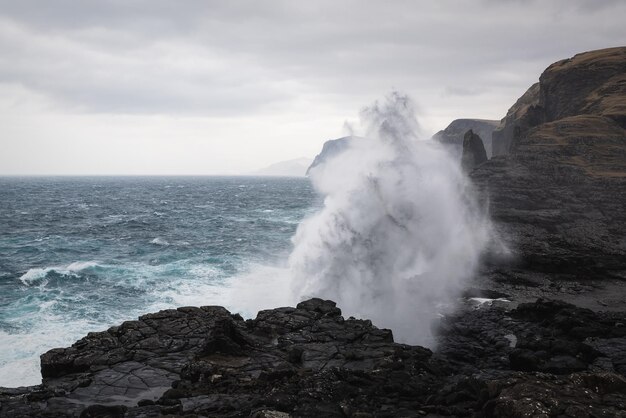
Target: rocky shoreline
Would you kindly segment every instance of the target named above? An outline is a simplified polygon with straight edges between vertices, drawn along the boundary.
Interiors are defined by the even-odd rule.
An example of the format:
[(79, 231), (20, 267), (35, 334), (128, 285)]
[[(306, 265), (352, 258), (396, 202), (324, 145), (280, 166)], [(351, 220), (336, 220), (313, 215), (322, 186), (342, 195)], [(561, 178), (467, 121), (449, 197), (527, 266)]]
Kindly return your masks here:
[(477, 165), (469, 174), (481, 193), (510, 254), (491, 253), (459, 302), (457, 311), (432, 324), (439, 343), (434, 350), (394, 342), (391, 330), (379, 329), (366, 319), (344, 318), (334, 302), (320, 299), (305, 300), (296, 306), (260, 311), (255, 319), (246, 320), (222, 307), (186, 307), (149, 314), (102, 332), (91, 333), (67, 348), (54, 349), (41, 356), (42, 385), (23, 388), (0, 388), (0, 417), (259, 417), (463, 417), (626, 417), (626, 198), (626, 47), (587, 52), (551, 65), (510, 111), (493, 134), (494, 157)]
[(343, 317), (333, 301), (312, 299), (291, 307), (261, 311), (255, 319), (245, 320), (221, 307), (182, 308), (149, 314), (99, 333), (91, 333), (68, 348), (52, 350), (42, 356), (43, 385), (33, 387), (0, 390), (0, 417), (70, 416), (93, 417), (143, 417), (176, 416), (246, 417), (329, 416), (339, 417), (400, 416), (481, 416), (488, 417), (563, 416), (626, 417), (626, 312), (595, 312), (560, 301), (541, 299), (511, 309), (509, 301), (467, 299), (461, 310), (436, 324), (440, 343), (434, 352), (423, 347), (394, 343), (391, 331), (374, 327), (370, 321)]

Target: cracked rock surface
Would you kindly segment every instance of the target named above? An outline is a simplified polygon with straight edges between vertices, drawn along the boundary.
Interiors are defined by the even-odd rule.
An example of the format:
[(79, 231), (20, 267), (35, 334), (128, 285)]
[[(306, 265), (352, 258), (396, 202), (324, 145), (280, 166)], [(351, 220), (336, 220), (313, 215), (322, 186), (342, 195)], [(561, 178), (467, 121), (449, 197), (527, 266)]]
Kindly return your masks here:
[(43, 385), (28, 388), (0, 389), (0, 417), (157, 417), (161, 416), (258, 417), (484, 416), (489, 417), (556, 416), (626, 416), (626, 389), (624, 350), (626, 314), (594, 312), (559, 301), (545, 300), (522, 304), (511, 310), (497, 304), (467, 307), (439, 322), (440, 345), (435, 352), (422, 347), (395, 343), (390, 330), (376, 328), (369, 320), (344, 319), (333, 301), (311, 299), (296, 306), (260, 311), (256, 319), (246, 321), (220, 307), (183, 308), (146, 315), (103, 332), (89, 334), (69, 348), (51, 350), (42, 356)]

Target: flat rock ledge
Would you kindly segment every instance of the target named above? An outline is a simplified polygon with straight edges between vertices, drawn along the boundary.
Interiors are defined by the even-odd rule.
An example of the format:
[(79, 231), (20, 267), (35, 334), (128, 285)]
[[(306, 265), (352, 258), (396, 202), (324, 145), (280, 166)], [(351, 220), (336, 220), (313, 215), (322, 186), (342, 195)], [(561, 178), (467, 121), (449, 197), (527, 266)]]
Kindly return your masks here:
[(597, 313), (558, 301), (540, 300), (509, 310), (497, 304), (465, 308), (437, 324), (440, 343), (437, 351), (393, 342), (392, 331), (376, 328), (369, 320), (344, 319), (333, 301), (311, 299), (292, 307), (261, 311), (254, 320), (245, 320), (221, 307), (188, 307), (149, 314), (99, 333), (91, 333), (70, 347), (51, 350), (41, 356), (42, 385), (24, 388), (0, 389), (0, 417), (294, 417), (414, 417), (469, 416), (484, 417), (626, 417), (626, 313)]

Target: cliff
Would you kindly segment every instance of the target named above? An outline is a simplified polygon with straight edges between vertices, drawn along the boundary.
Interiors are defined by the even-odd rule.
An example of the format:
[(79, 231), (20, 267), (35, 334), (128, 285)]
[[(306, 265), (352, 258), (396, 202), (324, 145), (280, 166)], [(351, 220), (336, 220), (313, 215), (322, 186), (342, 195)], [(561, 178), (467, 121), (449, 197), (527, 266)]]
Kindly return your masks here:
[(549, 66), (541, 76), (538, 85), (532, 86), (510, 111), (504, 120), (505, 130), (514, 131), (509, 155), (492, 159), (476, 168), (471, 174), (472, 179), (489, 198), (490, 210), (522, 267), (534, 271), (565, 273), (589, 277), (611, 275), (626, 278), (626, 241), (623, 234), (626, 229), (626, 133), (624, 122), (626, 115), (626, 47), (587, 52)]
[(536, 125), (539, 121), (539, 117), (536, 116), (535, 112), (539, 99), (539, 83), (535, 83), (524, 93), (508, 111), (506, 116), (502, 119), (497, 127), (492, 133), (493, 151), (493, 156), (505, 155), (509, 153), (515, 136), (519, 136), (521, 132), (527, 130), (529, 126)]
[(338, 155), (343, 151), (349, 147), (351, 142), (361, 138), (354, 136), (347, 136), (341, 138), (327, 141), (323, 144), (322, 151), (316, 156), (311, 164), (307, 169), (306, 174), (308, 175), (313, 168)]
[(622, 128), (626, 127), (625, 115), (626, 111), (626, 56), (626, 48), (619, 47), (581, 53), (571, 58), (559, 61), (549, 66), (542, 74), (538, 83), (532, 85), (509, 110), (494, 133), (494, 155), (504, 155), (514, 151), (516, 144), (521, 141), (530, 129), (545, 123), (579, 115), (591, 115), (604, 117), (613, 121)]

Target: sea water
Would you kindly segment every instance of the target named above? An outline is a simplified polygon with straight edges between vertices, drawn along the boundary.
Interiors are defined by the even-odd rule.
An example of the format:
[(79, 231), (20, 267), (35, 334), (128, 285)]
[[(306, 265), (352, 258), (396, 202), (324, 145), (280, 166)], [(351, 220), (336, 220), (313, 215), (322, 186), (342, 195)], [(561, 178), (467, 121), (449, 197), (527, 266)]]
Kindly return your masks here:
[[(232, 286), (264, 275), (249, 273), (274, 267), (281, 268), (292, 248), (291, 238), (301, 220), (320, 205), (307, 178), (217, 177), (0, 177), (0, 386), (32, 385), (40, 383), (39, 356), (51, 348), (68, 346), (88, 332), (104, 330), (108, 327), (149, 312), (181, 306), (220, 304), (234, 311), (246, 310)], [(254, 298), (271, 300), (272, 291), (260, 292), (257, 282)]]

